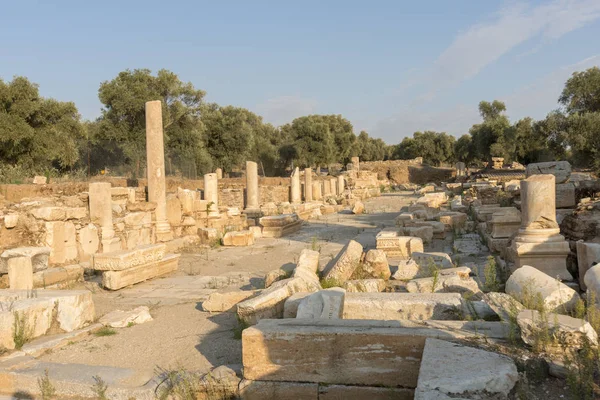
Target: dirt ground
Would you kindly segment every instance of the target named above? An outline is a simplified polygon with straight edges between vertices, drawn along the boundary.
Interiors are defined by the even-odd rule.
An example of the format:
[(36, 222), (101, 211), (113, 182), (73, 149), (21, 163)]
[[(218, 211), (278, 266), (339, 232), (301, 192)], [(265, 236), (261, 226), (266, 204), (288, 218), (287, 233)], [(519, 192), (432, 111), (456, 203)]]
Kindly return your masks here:
[[(281, 239), (261, 238), (252, 247), (203, 249), (199, 247), (184, 249), (177, 273), (114, 292), (102, 290), (97, 283), (87, 282), (82, 286), (92, 291), (98, 317), (117, 309), (128, 310), (140, 305), (149, 306), (154, 320), (140, 325), (119, 329), (111, 336), (88, 336), (41, 356), (40, 360), (48, 362), (96, 365), (129, 368), (150, 376), (159, 369), (183, 368), (206, 373), (218, 365), (227, 365), (239, 370), (241, 366), (241, 340), (234, 338), (238, 324), (235, 313), (211, 313), (202, 311), (201, 303), (213, 292), (258, 288), (262, 287), (265, 273), (288, 264), (295, 264), (300, 252), (306, 248), (319, 248), (321, 255), (321, 269), (333, 262), (338, 253), (350, 239), (358, 240), (366, 249), (375, 247), (375, 236), (383, 227), (392, 226), (402, 207), (409, 204), (415, 195), (407, 193), (394, 193), (365, 201), (366, 213), (362, 215), (342, 213), (325, 216), (305, 223), (299, 232)], [(570, 398), (565, 381), (553, 378), (525, 386), (516, 398), (553, 400)], [(449, 252), (452, 248), (452, 238), (437, 240), (425, 250)], [(485, 256), (465, 257), (464, 262), (474, 262), (480, 270), (485, 264)]]

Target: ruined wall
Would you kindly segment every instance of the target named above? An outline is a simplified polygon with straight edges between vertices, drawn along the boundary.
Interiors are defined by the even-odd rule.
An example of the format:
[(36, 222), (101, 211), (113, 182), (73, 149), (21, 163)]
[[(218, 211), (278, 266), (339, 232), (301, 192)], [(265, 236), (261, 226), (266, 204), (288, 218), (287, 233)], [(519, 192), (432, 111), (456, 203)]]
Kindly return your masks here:
[(371, 171), (376, 173), (379, 180), (383, 181), (387, 180), (392, 184), (404, 184), (408, 183), (423, 184), (430, 182), (439, 182), (446, 181), (453, 177), (455, 172), (453, 168), (433, 167), (425, 165), (421, 165), (418, 160), (390, 160), (386, 161), (360, 162), (360, 171)]

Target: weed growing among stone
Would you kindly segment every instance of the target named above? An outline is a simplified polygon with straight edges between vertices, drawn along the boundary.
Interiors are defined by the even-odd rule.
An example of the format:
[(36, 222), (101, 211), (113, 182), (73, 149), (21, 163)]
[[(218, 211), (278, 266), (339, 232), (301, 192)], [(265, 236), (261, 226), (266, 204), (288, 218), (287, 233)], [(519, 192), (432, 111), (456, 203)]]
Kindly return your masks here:
[(50, 400), (55, 398), (56, 394), (56, 390), (49, 378), (48, 370), (46, 368), (44, 375), (40, 378), (37, 379), (38, 386), (41, 396), (42, 400)]

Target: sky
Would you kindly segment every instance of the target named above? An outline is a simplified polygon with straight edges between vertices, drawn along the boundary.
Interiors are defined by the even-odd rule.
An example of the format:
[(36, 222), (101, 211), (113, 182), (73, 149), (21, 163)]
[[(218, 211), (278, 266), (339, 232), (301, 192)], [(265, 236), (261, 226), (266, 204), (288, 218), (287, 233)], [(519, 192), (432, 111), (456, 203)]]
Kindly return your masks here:
[(363, 130), (394, 145), (415, 131), (436, 130), (460, 136), (480, 121), (477, 106), (481, 100), (501, 100), (506, 103), (508, 116), (514, 121), (529, 116), (539, 120), (558, 107), (557, 100), (566, 80), (574, 73), (600, 64), (600, 0), (562, 0), (528, 1), (509, 0), (333, 1), (159, 1), (16, 1), (0, 0), (0, 78), (8, 82), (15, 76), (25, 76), (39, 85), (41, 95), (75, 103), (83, 119), (96, 119), (103, 108), (97, 97), (99, 85), (126, 69), (147, 68), (155, 72), (163, 68), (173, 71), (182, 79), (207, 92), (206, 101), (247, 108), (277, 126), (309, 114), (341, 114), (352, 122), (356, 134)]

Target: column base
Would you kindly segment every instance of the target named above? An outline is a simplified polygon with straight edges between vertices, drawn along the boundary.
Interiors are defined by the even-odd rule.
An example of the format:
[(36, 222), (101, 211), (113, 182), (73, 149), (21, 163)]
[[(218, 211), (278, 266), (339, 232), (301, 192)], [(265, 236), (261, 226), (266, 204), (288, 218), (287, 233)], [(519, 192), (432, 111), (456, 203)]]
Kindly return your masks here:
[(173, 232), (169, 223), (165, 221), (159, 221), (161, 222), (156, 222), (156, 230), (155, 234), (157, 243), (158, 242), (164, 242), (168, 241), (173, 240), (174, 236)]
[(113, 252), (122, 250), (121, 246), (121, 242), (120, 238), (114, 237), (110, 238), (103, 238), (101, 242), (102, 242), (102, 252), (105, 253)]
[[(570, 251), (568, 242), (560, 235), (557, 235), (563, 240), (557, 240), (557, 236), (552, 236), (551, 240), (544, 242), (538, 241), (536, 242), (523, 241), (523, 237), (517, 237), (513, 242), (510, 249), (514, 256), (515, 269), (525, 265), (529, 265), (543, 272), (552, 277), (562, 280), (573, 280), (572, 276), (567, 269), (566, 259)], [(536, 238), (539, 240), (539, 234)]]

